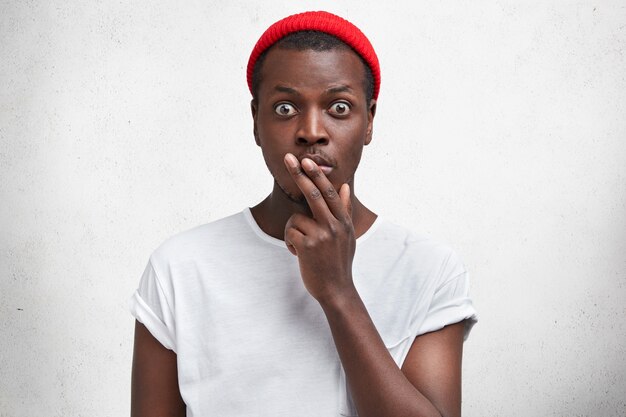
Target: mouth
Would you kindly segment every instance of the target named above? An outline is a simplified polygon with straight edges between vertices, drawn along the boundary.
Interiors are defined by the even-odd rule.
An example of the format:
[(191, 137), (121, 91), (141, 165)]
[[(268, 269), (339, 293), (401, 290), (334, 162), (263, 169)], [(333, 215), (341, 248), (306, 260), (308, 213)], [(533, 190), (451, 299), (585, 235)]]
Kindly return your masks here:
[(334, 167), (333, 163), (331, 163), (328, 159), (324, 157), (319, 154), (305, 154), (298, 157), (300, 162), (305, 158), (311, 159), (313, 161), (318, 165), (320, 169), (325, 175), (329, 175), (333, 171)]
[(333, 168), (334, 167), (322, 165), (319, 165), (321, 171), (327, 176), (332, 172)]

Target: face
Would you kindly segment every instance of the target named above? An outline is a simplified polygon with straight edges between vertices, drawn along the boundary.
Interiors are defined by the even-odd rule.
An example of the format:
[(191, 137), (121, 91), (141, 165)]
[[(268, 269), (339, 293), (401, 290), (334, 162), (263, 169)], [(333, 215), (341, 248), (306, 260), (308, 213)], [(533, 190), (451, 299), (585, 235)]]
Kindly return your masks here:
[(365, 93), (365, 75), (362, 60), (350, 49), (336, 49), (328, 51), (296, 50), (272, 48), (267, 54), (261, 70), (261, 79), (256, 100), (252, 104), (255, 140), (262, 150), (265, 161), (278, 186), (292, 200), (303, 201), (302, 194), (291, 178), (284, 165), (283, 159), (286, 153), (292, 153), (300, 160), (305, 157), (313, 159), (338, 190), (344, 182), (353, 186), (354, 175), (359, 163), (364, 146), (370, 143), (372, 136), (372, 126), (375, 113), (375, 100), (367, 101)]

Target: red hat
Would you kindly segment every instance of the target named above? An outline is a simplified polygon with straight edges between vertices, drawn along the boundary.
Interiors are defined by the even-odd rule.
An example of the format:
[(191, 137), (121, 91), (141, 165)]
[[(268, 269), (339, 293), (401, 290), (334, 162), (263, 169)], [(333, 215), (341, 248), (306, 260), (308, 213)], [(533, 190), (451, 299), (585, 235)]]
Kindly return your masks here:
[(373, 98), (377, 99), (380, 86), (380, 70), (378, 58), (371, 44), (365, 35), (352, 23), (336, 15), (322, 11), (311, 11), (289, 16), (273, 24), (265, 31), (257, 42), (249, 58), (247, 69), (247, 80), (250, 91), (252, 92), (252, 80), (254, 67), (260, 55), (281, 39), (291, 33), (309, 30), (323, 32), (338, 38), (349, 46), (362, 57), (370, 68), (373, 76), (374, 83)]

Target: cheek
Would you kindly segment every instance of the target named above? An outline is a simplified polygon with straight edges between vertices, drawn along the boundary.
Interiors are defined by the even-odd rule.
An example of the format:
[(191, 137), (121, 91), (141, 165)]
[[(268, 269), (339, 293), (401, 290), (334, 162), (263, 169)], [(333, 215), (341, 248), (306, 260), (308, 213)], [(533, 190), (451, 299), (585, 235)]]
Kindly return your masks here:
[(346, 140), (341, 143), (338, 149), (345, 156), (345, 160), (350, 162), (353, 165), (358, 165), (365, 145), (366, 137), (365, 130), (358, 130), (356, 134), (353, 132), (351, 136), (346, 137)]
[(265, 146), (268, 144), (262, 144), (262, 152), (265, 163), (271, 175), (280, 182), (285, 182), (290, 177), (284, 163), (284, 156), (289, 151), (277, 145)]
[(279, 124), (273, 123), (261, 124), (258, 125), (258, 134), (260, 145), (263, 149), (265, 153), (283, 154), (287, 152), (291, 144), (290, 137), (292, 136), (291, 127), (285, 124)]
[(282, 159), (274, 147), (270, 152), (266, 147), (262, 147), (262, 151), (265, 162), (268, 167), (272, 173), (277, 172), (277, 168), (282, 164)]
[(353, 149), (350, 155), (349, 161), (350, 163), (350, 170), (355, 171), (360, 163), (361, 158), (362, 154), (362, 147), (357, 148), (359, 149)]

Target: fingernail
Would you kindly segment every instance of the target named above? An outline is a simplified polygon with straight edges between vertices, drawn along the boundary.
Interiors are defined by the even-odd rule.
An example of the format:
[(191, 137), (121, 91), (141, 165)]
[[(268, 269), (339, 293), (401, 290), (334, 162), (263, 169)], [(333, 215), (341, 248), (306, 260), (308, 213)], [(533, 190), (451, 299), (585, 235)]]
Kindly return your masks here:
[(289, 153), (288, 152), (285, 156), (285, 160), (290, 167), (293, 168), (297, 168), (298, 166), (298, 162), (297, 158), (293, 155)]
[(312, 170), (314, 169), (316, 164), (311, 159), (307, 158), (303, 158), (301, 162), (301, 163), (304, 168), (308, 170)]

